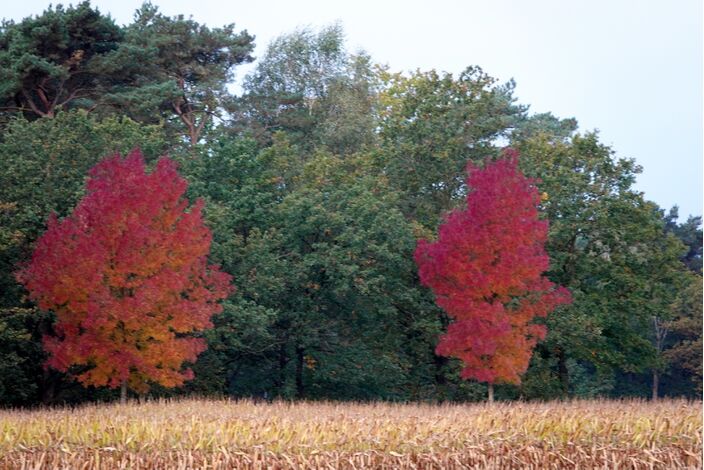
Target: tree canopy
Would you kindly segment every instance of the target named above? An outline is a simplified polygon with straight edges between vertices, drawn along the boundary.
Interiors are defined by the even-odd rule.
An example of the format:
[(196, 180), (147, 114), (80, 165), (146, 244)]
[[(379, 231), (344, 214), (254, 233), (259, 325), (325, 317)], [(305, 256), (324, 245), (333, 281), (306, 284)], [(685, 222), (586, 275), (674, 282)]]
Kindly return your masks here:
[[(125, 378), (133, 389), (164, 397), (187, 393), (244, 397), (377, 400), (468, 401), (483, 399), (491, 382), (499, 399), (544, 399), (560, 397), (698, 396), (701, 382), (701, 216), (680, 217), (677, 208), (663, 210), (633, 187), (641, 168), (606, 145), (595, 130), (581, 129), (575, 118), (534, 111), (520, 99), (514, 81), (502, 83), (476, 64), (457, 74), (434, 70), (394, 71), (363, 51), (349, 51), (341, 24), (295, 29), (273, 40), (243, 77), (240, 67), (254, 60), (254, 25), (202, 24), (185, 15), (168, 16), (147, 1), (124, 26), (86, 1), (70, 7), (55, 6), (19, 22), (4, 21), (0, 32), (0, 403), (15, 405), (109, 399)], [(127, 257), (107, 253), (117, 243), (140, 248)], [(517, 163), (499, 163), (507, 145), (521, 153)], [(99, 161), (140, 148), (144, 157)], [(225, 288), (226, 276), (236, 279), (237, 292)], [(475, 312), (484, 312), (485, 323), (470, 324)], [(131, 346), (110, 347), (118, 335)], [(190, 315), (189, 299), (203, 308)], [(180, 232), (178, 220), (192, 222)], [(100, 344), (89, 354), (86, 344)]]
[(544, 248), (548, 232), (548, 222), (538, 219), (539, 192), (531, 180), (525, 178), (517, 168), (518, 153), (507, 149), (500, 160), (486, 163), (484, 168), (469, 166), (467, 208), (454, 210), (440, 227), (436, 242), (419, 241), (415, 254), (421, 282), (433, 290), (437, 303), (454, 319), (436, 347), (438, 354), (459, 357), (463, 363), (462, 377), (493, 383), (520, 383), (520, 375), (527, 369), (532, 350), (538, 340), (545, 338), (545, 326), (532, 323), (535, 318), (544, 317), (558, 305), (570, 303), (570, 294), (565, 288), (558, 288), (542, 274), (547, 270), (549, 260)]
[(54, 215), (49, 221), (47, 230), (37, 241), (30, 263), (18, 272), (17, 276), (39, 307), (56, 313), (55, 335), (42, 338), (49, 356), (48, 365), (65, 373), (73, 366), (85, 366), (76, 376), (81, 383), (88, 385), (117, 387), (125, 383), (136, 391), (146, 391), (149, 381), (173, 387), (194, 376), (189, 369), (180, 371), (183, 361), (194, 362), (205, 347), (204, 339), (185, 336), (212, 326), (209, 318), (222, 309), (216, 302), (227, 296), (230, 276), (207, 264), (206, 259), (210, 245), (210, 232), (201, 221), (202, 202), (188, 209), (187, 201), (182, 198), (187, 184), (177, 173), (174, 163), (166, 158), (160, 159), (153, 172), (146, 174), (142, 154), (136, 150), (124, 159), (117, 155), (102, 161), (91, 170), (87, 186), (87, 193), (68, 217), (59, 222)]
[[(17, 110), (31, 117), (54, 117), (58, 109), (74, 107), (91, 108), (97, 106), (106, 90), (117, 76), (111, 77), (104, 74), (106, 63), (112, 60), (124, 37), (124, 31), (108, 16), (104, 16), (86, 0), (76, 6), (48, 8), (42, 15), (25, 19), (19, 23), (5, 21), (0, 28), (0, 102), (5, 110)], [(118, 67), (111, 67), (116, 73)]]

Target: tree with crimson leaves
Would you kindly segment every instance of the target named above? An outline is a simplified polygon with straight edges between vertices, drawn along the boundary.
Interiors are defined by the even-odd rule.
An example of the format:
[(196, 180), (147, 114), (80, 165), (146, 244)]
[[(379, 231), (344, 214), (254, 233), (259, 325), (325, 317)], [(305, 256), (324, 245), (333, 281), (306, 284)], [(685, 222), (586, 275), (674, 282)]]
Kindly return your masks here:
[(550, 282), (542, 273), (548, 269), (549, 259), (544, 248), (548, 233), (548, 222), (538, 218), (538, 210), (541, 197), (534, 181), (525, 177), (517, 168), (518, 152), (508, 149), (500, 160), (485, 163), (484, 169), (468, 164), (468, 193), (466, 208), (453, 211), (440, 227), (437, 241), (419, 240), (415, 254), (422, 284), (432, 289), (438, 305), (454, 320), (435, 348), (438, 355), (457, 357), (463, 361), (462, 377), (487, 382), (489, 386), (489, 400), (493, 401), (493, 383), (520, 383), (520, 375), (527, 369), (535, 342), (545, 337), (546, 327), (531, 322), (535, 317), (544, 317), (557, 306), (572, 302), (569, 291)]
[(60, 221), (51, 216), (46, 232), (38, 240), (31, 260), (17, 275), (39, 307), (56, 313), (55, 335), (42, 338), (49, 357), (46, 365), (64, 372), (71, 370), (83, 385), (121, 387), (121, 400), (125, 400), (128, 387), (139, 392), (147, 391), (149, 381), (173, 388), (194, 376), (190, 369), (181, 370), (184, 362), (194, 362), (198, 354), (205, 349), (205, 341), (192, 335), (211, 326), (211, 316), (222, 310), (218, 302), (231, 292), (230, 276), (206, 262), (211, 242), (211, 232), (203, 223), (201, 214), (203, 202), (199, 200), (190, 207), (184, 196), (188, 183), (179, 176), (175, 163), (166, 157), (160, 159), (151, 173), (147, 173), (141, 152), (137, 149), (124, 159), (117, 155), (100, 162), (90, 171), (86, 195), (69, 216)]

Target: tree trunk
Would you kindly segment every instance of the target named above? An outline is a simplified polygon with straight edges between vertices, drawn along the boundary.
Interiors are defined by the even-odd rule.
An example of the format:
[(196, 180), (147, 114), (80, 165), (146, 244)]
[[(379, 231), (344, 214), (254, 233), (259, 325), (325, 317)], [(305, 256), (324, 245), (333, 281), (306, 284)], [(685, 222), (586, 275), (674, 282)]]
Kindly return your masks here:
[(436, 396), (438, 400), (444, 402), (447, 398), (448, 391), (447, 382), (444, 372), (444, 366), (448, 363), (448, 358), (435, 354), (433, 350), (434, 356), (435, 375), (436, 389)]
[(189, 133), (190, 143), (192, 148), (195, 147), (198, 141), (198, 135), (196, 130), (193, 126), (189, 129)]
[(296, 398), (302, 398), (304, 393), (303, 378), (304, 356), (304, 349), (300, 347), (296, 347), (296, 375), (295, 379), (296, 383)]
[(57, 378), (55, 373), (48, 369), (44, 369), (42, 374), (41, 389), (42, 402), (44, 405), (48, 405), (54, 402), (55, 397), (56, 387)]
[(121, 385), (120, 398), (120, 403), (122, 404), (126, 404), (127, 398), (127, 380), (123, 381)]
[[(41, 397), (43, 405), (48, 405), (54, 402), (56, 394), (57, 383), (59, 378), (56, 372), (49, 368), (45, 367), (42, 372), (42, 378), (40, 383), (41, 387)], [(51, 318), (46, 314), (43, 314), (39, 321), (38, 326), (39, 336), (42, 337), (54, 334)]]
[(558, 366), (558, 375), (560, 380), (562, 392), (562, 397), (567, 397), (569, 392), (569, 372), (567, 368), (565, 351), (560, 346), (557, 350)]
[(277, 377), (275, 381), (275, 386), (277, 390), (277, 394), (282, 397), (285, 395), (286, 383), (287, 382), (286, 371), (287, 365), (289, 361), (287, 353), (287, 343), (282, 343), (279, 349), (278, 354), (278, 373)]
[(493, 403), (494, 401), (494, 388), (493, 383), (488, 383), (488, 401), (489, 403)]
[[(661, 359), (666, 337), (667, 337), (668, 333), (667, 323), (657, 316), (653, 316), (653, 320), (655, 339), (655, 348), (658, 359)], [(659, 371), (656, 364), (656, 366), (652, 371), (652, 400), (654, 401), (658, 399), (659, 379)]]

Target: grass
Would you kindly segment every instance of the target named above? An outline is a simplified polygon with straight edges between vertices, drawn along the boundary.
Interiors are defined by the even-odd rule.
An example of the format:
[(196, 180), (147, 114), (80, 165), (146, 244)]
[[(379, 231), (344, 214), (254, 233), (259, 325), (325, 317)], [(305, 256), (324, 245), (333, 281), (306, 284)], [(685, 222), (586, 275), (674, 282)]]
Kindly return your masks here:
[(179, 400), (32, 410), (0, 410), (0, 469), (61, 468), (209, 468), (473, 468), (702, 468), (702, 403), (668, 399), (655, 403), (640, 401), (588, 401), (451, 405), (327, 403), (255, 403), (248, 401)]

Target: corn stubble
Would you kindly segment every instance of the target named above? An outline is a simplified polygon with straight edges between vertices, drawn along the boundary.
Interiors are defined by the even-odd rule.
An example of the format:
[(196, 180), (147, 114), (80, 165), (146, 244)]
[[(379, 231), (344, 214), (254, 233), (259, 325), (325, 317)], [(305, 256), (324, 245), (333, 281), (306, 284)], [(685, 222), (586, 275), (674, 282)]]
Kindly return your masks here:
[(702, 468), (702, 403), (668, 399), (655, 403), (640, 401), (589, 401), (456, 405), (305, 403), (197, 400), (193, 399), (112, 405), (91, 405), (72, 408), (0, 411), (0, 469), (107, 469), (130, 468), (183, 469), (395, 468), (520, 468), (525, 469), (566, 468)]

